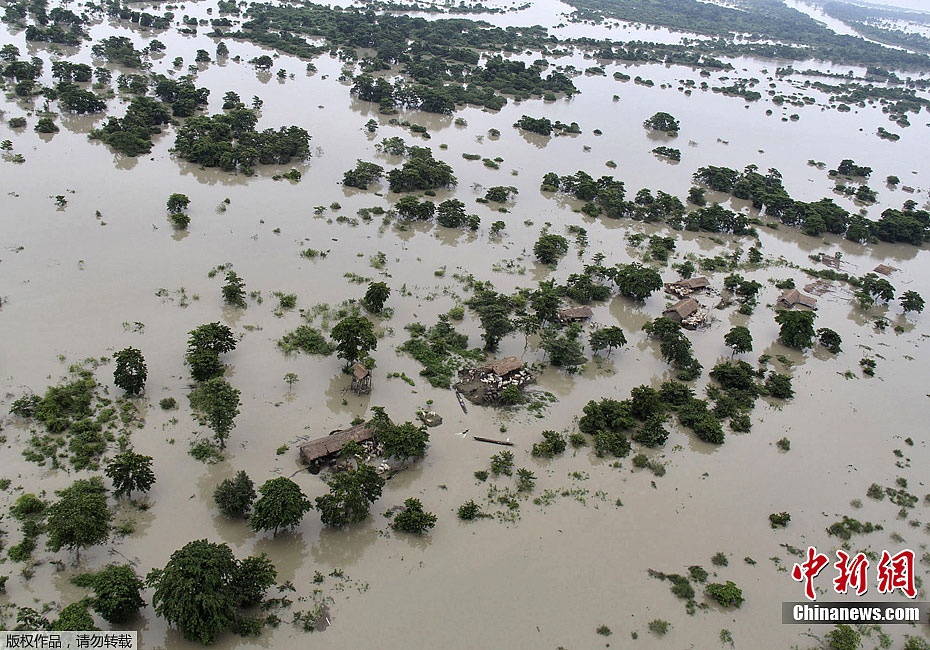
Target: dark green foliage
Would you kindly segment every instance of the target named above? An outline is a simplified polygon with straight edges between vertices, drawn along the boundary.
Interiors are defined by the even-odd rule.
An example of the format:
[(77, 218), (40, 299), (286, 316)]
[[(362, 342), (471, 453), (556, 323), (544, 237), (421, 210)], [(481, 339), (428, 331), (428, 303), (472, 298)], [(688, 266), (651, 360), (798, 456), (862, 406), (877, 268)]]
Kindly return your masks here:
[(144, 588), (144, 583), (136, 574), (132, 566), (111, 564), (95, 574), (85, 574), (76, 576), (71, 580), (76, 585), (93, 589), (94, 595), (90, 600), (91, 608), (109, 622), (116, 625), (125, 623), (133, 619), (145, 603), (139, 592)]
[(277, 577), (277, 570), (266, 554), (262, 553), (258, 556), (249, 556), (238, 562), (230, 587), (238, 602), (238, 606), (245, 608), (254, 607), (260, 604), (267, 589), (273, 585)]
[(413, 498), (409, 498), (404, 501), (404, 509), (397, 513), (394, 517), (391, 525), (393, 529), (418, 535), (422, 535), (430, 529), (434, 527), (437, 520), (436, 515), (424, 511), (423, 506), (419, 499)]
[(215, 503), (223, 514), (232, 518), (245, 518), (248, 514), (257, 495), (254, 489), (254, 484), (245, 471), (240, 470), (233, 479), (226, 479), (219, 484), (215, 490), (213, 496)]
[(204, 539), (193, 541), (173, 553), (165, 568), (152, 570), (146, 578), (147, 586), (154, 589), (152, 603), (156, 613), (182, 632), (186, 639), (206, 645), (212, 644), (220, 633), (236, 620), (238, 606), (253, 604), (262, 598), (264, 591), (275, 581), (276, 573), (264, 557), (250, 558), (238, 563), (227, 544), (216, 544)]
[(583, 409), (584, 414), (579, 421), (579, 431), (593, 435), (603, 430), (618, 432), (634, 428), (637, 424), (632, 412), (629, 400), (620, 402), (609, 398), (604, 398), (599, 402), (589, 401)]
[(509, 451), (503, 451), (490, 457), (490, 467), (491, 471), (495, 476), (504, 475), (511, 476), (513, 471), (514, 457), (513, 453)]
[(357, 470), (334, 475), (327, 483), (331, 493), (315, 498), (316, 508), (320, 511), (321, 519), (324, 525), (336, 528), (363, 521), (368, 515), (371, 504), (381, 496), (384, 481), (370, 465), (360, 464)]
[(336, 349), (334, 345), (326, 339), (324, 335), (316, 329), (308, 325), (302, 325), (287, 333), (278, 340), (277, 345), (285, 354), (290, 354), (296, 351), (311, 354), (331, 355)]
[(197, 381), (204, 381), (223, 375), (223, 367), (218, 355), (235, 349), (237, 342), (230, 328), (218, 322), (214, 322), (200, 326), (189, 332), (188, 349), (186, 355), (186, 360), (191, 369), (192, 377)]
[(382, 445), (384, 457), (407, 461), (408, 458), (422, 458), (425, 454), (429, 438), (429, 434), (425, 426), (417, 426), (408, 421), (400, 425), (395, 425), (380, 418), (377, 424), (377, 440)]
[(623, 330), (617, 326), (612, 326), (604, 328), (598, 329), (591, 333), (590, 340), (590, 345), (593, 353), (606, 348), (608, 351), (608, 357), (614, 348), (620, 348), (626, 345), (627, 341)]
[(144, 358), (140, 350), (129, 347), (114, 353), (114, 359), (116, 363), (114, 374), (114, 381), (115, 385), (130, 394), (138, 394), (143, 391), (147, 375), (147, 369)]
[(449, 199), (438, 204), (436, 211), (436, 219), (439, 224), (445, 227), (454, 228), (458, 228), (462, 227), (468, 223), (468, 218), (465, 212), (465, 204), (461, 201), (457, 199)]
[(10, 515), (19, 521), (36, 520), (40, 519), (45, 512), (47, 504), (32, 493), (25, 493), (18, 497), (9, 510)]
[(36, 408), (40, 401), (39, 396), (32, 394), (18, 398), (12, 402), (9, 412), (14, 415), (24, 418), (29, 418), (33, 416)]
[(647, 447), (655, 447), (664, 445), (670, 435), (663, 425), (666, 419), (665, 414), (655, 414), (647, 418), (642, 426), (633, 434), (632, 439), (637, 442)]
[(901, 305), (905, 313), (912, 311), (920, 313), (924, 310), (925, 302), (921, 295), (915, 291), (909, 290), (901, 294), (900, 299)]
[(533, 490), (535, 486), (536, 477), (533, 472), (525, 468), (519, 468), (516, 473), (517, 492), (529, 492)]
[(211, 116), (193, 116), (178, 130), (175, 142), (175, 150), (179, 157), (206, 167), (218, 167), (226, 172), (239, 170), (248, 175), (252, 173), (256, 164), (289, 164), (292, 160), (303, 161), (310, 157), (309, 135), (305, 129), (296, 126), (280, 127), (276, 130), (270, 128), (259, 132), (254, 129), (258, 118), (253, 110), (240, 106), (228, 112)]
[(404, 196), (394, 206), (398, 214), (404, 219), (416, 221), (428, 221), (435, 215), (436, 207), (432, 201), (425, 200), (420, 203), (415, 196)]
[(345, 360), (347, 367), (366, 356), (377, 347), (377, 340), (372, 323), (363, 316), (347, 316), (334, 326), (331, 332), (331, 337), (336, 343), (337, 356)]
[(775, 513), (769, 515), (770, 524), (771, 528), (785, 528), (790, 523), (791, 517), (789, 513), (785, 512)]
[(70, 550), (79, 550), (105, 541), (109, 535), (111, 515), (106, 503), (106, 491), (99, 477), (77, 480), (69, 487), (56, 493), (60, 499), (49, 506), (47, 512), (48, 549), (56, 552), (64, 547)]
[(810, 347), (815, 333), (813, 324), (816, 317), (815, 313), (811, 311), (800, 311), (778, 310), (774, 320), (780, 325), (780, 340), (787, 346), (802, 349)]
[(542, 234), (534, 245), (533, 250), (536, 257), (542, 264), (556, 265), (560, 257), (566, 253), (568, 249), (568, 242), (566, 238), (560, 235), (548, 234)]
[(480, 506), (472, 500), (469, 500), (461, 505), (458, 509), (457, 514), (460, 520), (470, 521), (480, 517), (486, 517), (486, 514), (481, 512)]
[(720, 422), (707, 408), (707, 402), (699, 399), (692, 399), (678, 409), (679, 420), (683, 426), (691, 429), (702, 440), (715, 444), (723, 444), (725, 435)]
[(525, 130), (547, 136), (552, 134), (552, 123), (549, 119), (544, 117), (540, 118), (534, 118), (524, 115), (512, 126)]
[[(681, 161), (681, 153), (679, 149), (663, 146), (653, 148), (652, 153), (676, 161)], [(691, 197), (689, 194), (689, 200)]]
[(582, 344), (579, 339), (582, 331), (580, 324), (574, 323), (565, 330), (564, 334), (560, 334), (558, 330), (550, 327), (542, 331), (540, 346), (548, 355), (551, 364), (558, 367), (565, 367), (571, 369), (584, 363), (585, 359), (582, 349)]
[(534, 443), (532, 449), (532, 456), (539, 457), (551, 458), (564, 452), (566, 448), (566, 442), (564, 436), (556, 431), (548, 430), (542, 432), (543, 440), (538, 443)]
[(842, 520), (834, 523), (826, 529), (829, 536), (835, 536), (845, 541), (850, 540), (853, 534), (866, 534), (871, 533), (877, 530), (882, 530), (882, 526), (874, 524), (870, 522), (861, 522), (853, 518), (847, 516), (843, 516)]
[(60, 129), (50, 117), (41, 117), (36, 123), (34, 130), (39, 133), (57, 133)]
[(836, 627), (825, 635), (829, 650), (858, 650), (862, 645), (860, 633), (852, 627), (846, 624), (839, 624), (835, 626)]
[(750, 331), (745, 326), (735, 326), (725, 335), (724, 340), (725, 344), (732, 349), (734, 354), (739, 354), (752, 351), (752, 337)]
[(361, 302), (365, 309), (372, 313), (379, 313), (382, 311), (384, 304), (390, 296), (391, 291), (387, 284), (383, 282), (372, 282), (369, 286)]
[(449, 165), (433, 158), (431, 149), (423, 147), (408, 147), (409, 160), (403, 164), (401, 168), (393, 169), (387, 173), (391, 192), (408, 192), (420, 190), (430, 190), (455, 185), (457, 181)]
[(677, 133), (680, 128), (680, 122), (671, 115), (665, 112), (658, 112), (644, 122), (644, 127), (655, 130), (663, 131), (673, 135)]
[(287, 528), (297, 526), (307, 511), (312, 509), (312, 505), (294, 481), (285, 477), (279, 477), (265, 482), (258, 490), (261, 495), (254, 505), (254, 510), (249, 521), (251, 528), (256, 531), (274, 530), (275, 535), (281, 527)]
[(643, 266), (637, 263), (632, 263), (625, 265), (618, 265), (614, 279), (621, 294), (634, 300), (643, 301), (663, 286), (661, 277), (656, 270)]
[(820, 344), (827, 348), (832, 354), (837, 354), (841, 351), (842, 337), (836, 332), (829, 328), (821, 328), (816, 331)]
[(661, 386), (659, 392), (661, 400), (668, 406), (673, 408), (685, 404), (693, 397), (694, 393), (692, 389), (685, 384), (675, 381), (665, 381)]
[(152, 147), (152, 135), (161, 133), (160, 125), (170, 123), (171, 115), (164, 104), (152, 98), (140, 96), (132, 99), (123, 118), (110, 117), (103, 126), (90, 132), (90, 139), (98, 139), (119, 152), (131, 157), (150, 152)]
[(152, 457), (138, 454), (130, 449), (117, 455), (107, 464), (105, 473), (113, 482), (114, 496), (118, 497), (124, 494), (130, 495), (133, 490), (148, 492), (157, 478), (151, 469)]
[(171, 213), (180, 212), (186, 210), (190, 203), (190, 198), (181, 193), (172, 193), (169, 197), (166, 203), (167, 210)]
[(87, 606), (82, 602), (77, 602), (69, 605), (64, 608), (59, 615), (58, 619), (51, 624), (50, 630), (55, 631), (66, 631), (70, 630), (81, 631), (95, 631), (100, 629), (95, 626), (92, 617), (87, 610)]
[(204, 382), (188, 395), (193, 410), (200, 416), (202, 422), (208, 425), (214, 432), (214, 437), (220, 444), (221, 448), (225, 448), (225, 443), (234, 425), (234, 419), (239, 413), (239, 399), (240, 391), (234, 388), (221, 377), (215, 377)]
[(707, 594), (721, 605), (725, 607), (734, 607), (739, 608), (744, 601), (741, 590), (731, 581), (727, 581), (726, 584), (714, 583), (707, 585), (706, 590)]
[(626, 457), (630, 452), (631, 447), (629, 442), (624, 434), (617, 431), (607, 430), (601, 430), (593, 433), (593, 439), (595, 452), (598, 457), (603, 457), (609, 453), (619, 458)]
[(515, 196), (518, 192), (517, 188), (512, 186), (494, 186), (487, 189), (484, 199), (491, 202), (503, 203), (509, 201), (514, 194)]
[(95, 57), (103, 58), (112, 63), (116, 63), (131, 68), (138, 68), (142, 66), (141, 53), (135, 49), (132, 42), (128, 37), (120, 36), (113, 36), (101, 40), (100, 42), (92, 46), (91, 50)]
[(665, 360), (679, 369), (678, 378), (683, 381), (689, 381), (698, 377), (702, 371), (702, 366), (693, 355), (691, 342), (683, 332), (679, 324), (665, 317), (660, 317), (644, 324), (643, 331), (660, 341), (660, 352)]
[(185, 75), (175, 79), (169, 78), (163, 75), (155, 75), (153, 79), (154, 83), (154, 94), (165, 103), (171, 105), (173, 117), (190, 117), (202, 106), (206, 106), (210, 90), (204, 87), (196, 88), (193, 82), (193, 78)]
[(481, 353), (476, 354), (468, 351), (468, 337), (456, 331), (446, 315), (440, 315), (438, 323), (427, 330), (418, 324), (411, 324), (406, 328), (412, 336), (398, 349), (409, 353), (425, 367), (419, 373), (437, 388), (448, 388), (463, 358), (477, 359)]
[(787, 375), (781, 374), (771, 371), (765, 381), (765, 388), (772, 397), (783, 399), (790, 399), (794, 394), (791, 383), (791, 378)]
[(226, 281), (222, 288), (222, 293), (225, 304), (242, 308), (246, 307), (245, 294), (245, 281), (234, 271), (231, 270), (226, 273)]
[(359, 159), (355, 169), (344, 172), (343, 184), (349, 187), (353, 187), (364, 190), (368, 190), (368, 185), (374, 183), (383, 176), (384, 170), (382, 166), (369, 162), (365, 162)]

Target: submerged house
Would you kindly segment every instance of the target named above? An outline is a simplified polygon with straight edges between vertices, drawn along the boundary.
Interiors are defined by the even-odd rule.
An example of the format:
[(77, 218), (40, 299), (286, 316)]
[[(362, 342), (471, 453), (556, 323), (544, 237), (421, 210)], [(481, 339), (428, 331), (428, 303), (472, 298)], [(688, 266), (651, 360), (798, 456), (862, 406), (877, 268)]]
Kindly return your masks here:
[(470, 401), (477, 404), (497, 403), (500, 398), (501, 391), (509, 386), (516, 386), (520, 388), (533, 381), (534, 377), (524, 366), (523, 362), (516, 357), (508, 357), (503, 359), (491, 361), (480, 366), (461, 370), (459, 374), (462, 379), (453, 387)]
[(699, 276), (678, 281), (671, 283), (665, 283), (664, 290), (681, 298), (684, 298), (695, 292), (708, 288), (710, 285), (708, 278), (704, 276)]
[(693, 298), (688, 297), (679, 301), (664, 311), (663, 316), (668, 319), (678, 323), (684, 327), (691, 329), (697, 328), (707, 318), (707, 311)]
[(351, 387), (352, 391), (359, 395), (371, 393), (371, 389), (372, 379), (370, 370), (364, 366), (361, 362), (356, 362), (352, 369), (352, 380)]
[(334, 431), (330, 435), (305, 443), (299, 447), (299, 453), (302, 461), (309, 466), (311, 473), (317, 474), (324, 464), (338, 457), (343, 446), (350, 441), (362, 444), (374, 441), (377, 431), (375, 427), (367, 423), (362, 423), (348, 429)]
[(585, 306), (568, 308), (557, 311), (559, 322), (565, 324), (585, 321), (589, 319), (593, 316), (592, 308)]
[(784, 292), (776, 301), (776, 308), (785, 309), (790, 309), (796, 306), (800, 306), (810, 309), (816, 309), (817, 299), (811, 296), (807, 296), (796, 289), (792, 289)]

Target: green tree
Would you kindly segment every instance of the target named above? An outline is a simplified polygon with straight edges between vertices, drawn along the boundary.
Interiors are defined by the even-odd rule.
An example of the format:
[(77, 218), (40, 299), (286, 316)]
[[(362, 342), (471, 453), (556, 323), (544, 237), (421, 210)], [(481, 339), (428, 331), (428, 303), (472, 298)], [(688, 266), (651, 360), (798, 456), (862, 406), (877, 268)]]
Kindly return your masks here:
[(889, 302), (894, 299), (895, 290), (893, 286), (887, 279), (881, 278), (875, 273), (869, 273), (859, 279), (861, 284), (860, 289), (856, 294), (863, 309), (867, 309), (873, 305), (876, 298)]
[(312, 509), (312, 505), (294, 481), (284, 476), (266, 481), (259, 489), (260, 497), (254, 505), (254, 511), (249, 522), (252, 529), (256, 531), (271, 530), (276, 534), (281, 527), (293, 527), (298, 526), (307, 510)]
[(663, 287), (663, 283), (660, 275), (656, 270), (643, 266), (637, 262), (625, 265), (618, 265), (614, 279), (621, 294), (636, 301), (643, 301), (655, 291)]
[(61, 612), (57, 620), (51, 624), (50, 630), (55, 631), (96, 631), (100, 629), (95, 626), (92, 617), (87, 610), (87, 606), (82, 602), (75, 602), (65, 607)]
[(774, 320), (780, 325), (779, 339), (787, 346), (802, 349), (811, 347), (815, 332), (813, 324), (816, 316), (813, 311), (800, 311), (778, 310)]
[(239, 606), (246, 608), (256, 606), (260, 604), (268, 588), (272, 586), (277, 578), (277, 572), (274, 565), (264, 552), (258, 556), (250, 556), (237, 562), (236, 570), (230, 586)]
[(336, 474), (328, 482), (330, 493), (316, 498), (316, 507), (320, 511), (322, 524), (336, 528), (360, 522), (368, 516), (371, 504), (381, 496), (384, 481), (370, 465), (360, 464), (357, 470)]
[(234, 419), (239, 413), (239, 399), (240, 391), (234, 388), (221, 377), (215, 377), (204, 382), (189, 394), (190, 405), (201, 417), (202, 422), (206, 423), (213, 431), (215, 438), (222, 448), (225, 448), (226, 441), (234, 425)]
[(842, 339), (838, 333), (829, 328), (821, 328), (816, 331), (820, 344), (827, 348), (832, 354), (838, 354), (841, 350)]
[(337, 356), (345, 360), (347, 368), (353, 363), (366, 356), (377, 347), (377, 338), (374, 332), (373, 323), (363, 316), (347, 316), (334, 326), (330, 335), (337, 344)]
[(63, 546), (80, 554), (80, 549), (101, 543), (109, 537), (111, 516), (106, 501), (106, 490), (100, 477), (76, 480), (72, 485), (55, 493), (61, 498), (47, 508), (48, 548), (57, 553)]
[(204, 539), (190, 542), (172, 554), (164, 569), (151, 571), (146, 578), (147, 585), (154, 590), (152, 602), (156, 614), (181, 631), (186, 639), (206, 645), (212, 644), (218, 636), (235, 618), (237, 602), (237, 597), (230, 587), (236, 577), (237, 565), (232, 550), (225, 544), (215, 544)]
[(573, 369), (585, 362), (580, 336), (582, 329), (579, 324), (575, 323), (568, 327), (564, 334), (560, 334), (558, 330), (550, 327), (542, 331), (541, 336), (540, 346), (549, 356), (550, 363), (555, 366)]
[(140, 609), (146, 605), (139, 592), (144, 588), (144, 583), (129, 564), (122, 565), (112, 564), (95, 574), (85, 574), (76, 576), (71, 580), (77, 585), (93, 589), (94, 595), (90, 600), (91, 607), (107, 621), (116, 625), (128, 622), (135, 617)]
[(114, 373), (114, 381), (115, 385), (130, 394), (140, 394), (144, 389), (147, 376), (147, 369), (144, 358), (140, 350), (129, 347), (115, 353), (114, 358), (116, 362)]
[(913, 290), (909, 290), (900, 295), (900, 302), (905, 313), (912, 311), (919, 313), (923, 311), (925, 305), (925, 301), (919, 293)]
[(644, 126), (650, 129), (663, 131), (672, 135), (676, 135), (680, 128), (680, 122), (669, 113), (660, 111), (655, 114), (644, 122)]
[(231, 351), (235, 349), (237, 342), (230, 328), (218, 322), (214, 322), (199, 326), (189, 333), (188, 347), (185, 358), (191, 370), (192, 377), (199, 382), (222, 376), (223, 372), (223, 365), (219, 359), (219, 354)]
[[(364, 190), (368, 190), (368, 185), (375, 182), (383, 176), (384, 171), (383, 167), (374, 163), (363, 161), (359, 159), (355, 169), (344, 172), (343, 184), (348, 187), (353, 187)], [(375, 126), (377, 129), (377, 122)]]
[(409, 421), (399, 425), (387, 424), (378, 431), (378, 442), (382, 445), (384, 457), (406, 461), (409, 458), (422, 458), (425, 454), (429, 438), (429, 434), (425, 426), (417, 426)]
[(536, 257), (541, 263), (556, 266), (560, 257), (568, 251), (568, 242), (566, 238), (560, 235), (550, 234), (542, 234), (534, 245), (533, 251)]
[(214, 501), (224, 515), (234, 518), (243, 518), (247, 516), (257, 495), (254, 489), (254, 484), (245, 471), (240, 470), (233, 479), (226, 479), (219, 484), (214, 492)]
[(590, 342), (591, 350), (595, 353), (606, 348), (609, 356), (613, 349), (623, 347), (627, 342), (623, 330), (617, 326), (612, 326), (604, 328), (598, 329), (593, 332), (590, 337)]
[(707, 585), (706, 590), (708, 595), (724, 607), (739, 607), (744, 601), (741, 590), (731, 581), (727, 581), (726, 584), (712, 583)]
[(435, 526), (437, 519), (436, 515), (424, 511), (423, 506), (420, 500), (415, 498), (407, 498), (404, 503), (404, 509), (395, 515), (390, 526), (395, 530), (412, 533), (418, 535), (422, 535)]
[(226, 275), (226, 282), (222, 288), (222, 294), (226, 304), (242, 308), (246, 307), (245, 295), (245, 282), (235, 271), (229, 270)]
[(861, 647), (861, 636), (859, 632), (847, 624), (837, 624), (834, 629), (826, 634), (826, 639), (829, 650), (856, 650)]
[(724, 340), (726, 346), (732, 349), (732, 356), (752, 351), (752, 337), (749, 329), (744, 326), (735, 326), (725, 335)]
[(151, 468), (153, 457), (138, 454), (131, 450), (128, 450), (115, 456), (106, 466), (105, 473), (113, 482), (114, 496), (118, 497), (127, 493), (131, 498), (131, 491), (136, 490), (147, 492), (155, 482), (156, 476)]
[(390, 296), (391, 291), (387, 284), (383, 282), (371, 282), (362, 300), (362, 304), (365, 309), (372, 313), (380, 313), (383, 309), (385, 303)]
[(556, 322), (558, 319), (558, 312), (561, 305), (561, 299), (558, 290), (553, 281), (545, 281), (539, 283), (538, 288), (530, 295), (530, 305), (534, 311), (537, 318), (540, 322)]
[(479, 311), (479, 318), (483, 331), (482, 337), (485, 342), (485, 350), (495, 350), (502, 338), (514, 330), (514, 323), (509, 317), (510, 310), (509, 306), (499, 303), (483, 306)]
[(191, 201), (185, 194), (178, 193), (174, 193), (169, 196), (166, 205), (169, 213), (174, 213), (181, 212), (187, 209)]

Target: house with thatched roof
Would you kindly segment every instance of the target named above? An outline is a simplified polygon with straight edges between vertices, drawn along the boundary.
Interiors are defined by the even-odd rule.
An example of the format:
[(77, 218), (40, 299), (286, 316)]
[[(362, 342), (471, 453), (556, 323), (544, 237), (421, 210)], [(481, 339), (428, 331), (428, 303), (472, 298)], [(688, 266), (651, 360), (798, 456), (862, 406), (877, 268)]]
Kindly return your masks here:
[(710, 285), (708, 278), (704, 276), (698, 276), (669, 283), (665, 283), (664, 287), (665, 291), (681, 298), (683, 298), (695, 292), (708, 288)]
[(352, 380), (351, 389), (358, 395), (370, 393), (372, 380), (371, 372), (365, 365), (360, 362), (356, 362), (353, 366), (352, 371)]
[(301, 460), (310, 467), (311, 473), (317, 473), (326, 462), (338, 456), (343, 446), (349, 442), (364, 443), (374, 440), (377, 432), (376, 428), (365, 422), (347, 429), (334, 432), (327, 436), (305, 443), (298, 448)]
[(663, 316), (675, 322), (680, 323), (694, 314), (699, 310), (700, 304), (693, 298), (683, 298), (663, 312)]
[(593, 312), (591, 308), (587, 306), (582, 306), (578, 307), (575, 307), (558, 310), (558, 318), (560, 322), (564, 324), (584, 321), (589, 319), (593, 316)]
[(878, 264), (873, 271), (880, 274), (888, 276), (892, 275), (895, 271), (899, 270), (897, 268), (889, 265), (883, 264)]
[(784, 292), (776, 301), (776, 308), (785, 309), (791, 309), (796, 306), (800, 306), (810, 309), (816, 309), (817, 299), (811, 296), (807, 296), (796, 289), (791, 289)]
[(526, 384), (532, 382), (534, 378), (530, 372), (524, 368), (523, 362), (516, 357), (511, 356), (503, 359), (491, 361), (477, 367), (460, 370), (460, 381), (453, 387), (471, 402), (478, 404), (496, 403), (500, 398), (500, 394), (503, 389), (512, 385), (521, 388)]

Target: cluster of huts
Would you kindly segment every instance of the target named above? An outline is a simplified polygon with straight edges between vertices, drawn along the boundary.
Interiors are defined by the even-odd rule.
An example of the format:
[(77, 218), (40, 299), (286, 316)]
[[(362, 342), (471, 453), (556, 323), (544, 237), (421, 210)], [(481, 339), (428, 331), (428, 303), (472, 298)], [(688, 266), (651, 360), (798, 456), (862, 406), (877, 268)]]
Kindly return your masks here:
[(680, 300), (664, 311), (663, 316), (689, 329), (695, 329), (705, 321), (709, 311), (699, 303), (691, 294), (707, 289), (710, 285), (708, 278), (700, 276), (669, 283), (665, 283), (664, 288), (667, 293), (677, 296)]
[(522, 389), (525, 385), (534, 381), (534, 377), (524, 366), (523, 362), (516, 357), (511, 356), (506, 358), (489, 362), (477, 367), (463, 369), (459, 372), (460, 380), (453, 388), (471, 402), (477, 404), (494, 404), (500, 401), (501, 392), (509, 386), (515, 386)]

